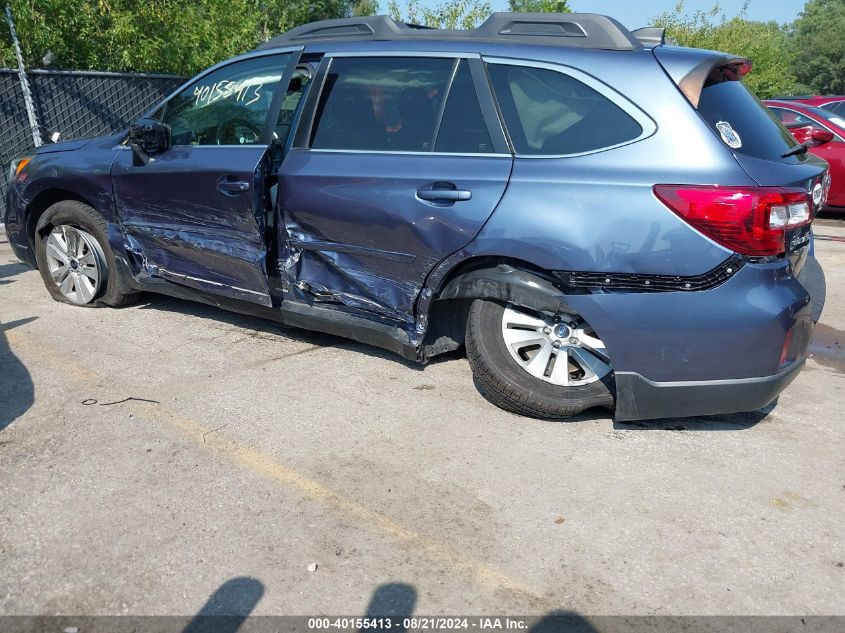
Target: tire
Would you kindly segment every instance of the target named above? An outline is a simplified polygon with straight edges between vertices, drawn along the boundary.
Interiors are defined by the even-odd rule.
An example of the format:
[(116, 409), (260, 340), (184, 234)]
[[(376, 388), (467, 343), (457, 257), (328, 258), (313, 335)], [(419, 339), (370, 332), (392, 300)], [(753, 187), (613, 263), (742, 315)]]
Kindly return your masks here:
[[(554, 321), (545, 317), (491, 300), (477, 299), (471, 304), (466, 329), (466, 345), (467, 355), (478, 389), (486, 399), (501, 408), (517, 414), (544, 419), (565, 419), (593, 407), (614, 408), (614, 378), (608, 357), (606, 364), (594, 363), (595, 371), (580, 368), (578, 355), (583, 356), (587, 340), (601, 343), (591, 328), (576, 315), (566, 315), (558, 326), (570, 323), (580, 323), (578, 332), (585, 332), (583, 339), (555, 339)], [(550, 382), (555, 373), (556, 360), (548, 363), (553, 367), (541, 379), (530, 373), (523, 365), (530, 365), (530, 360), (519, 363), (506, 345), (505, 316), (516, 311), (524, 315), (532, 323), (545, 321), (552, 328), (549, 343), (566, 341), (564, 348), (568, 355), (554, 358), (573, 358), (573, 364), (561, 365), (560, 385)], [(573, 337), (577, 336), (575, 329), (563, 327), (556, 332), (569, 332)], [(571, 345), (572, 340), (580, 340), (578, 345)], [(538, 336), (544, 331), (538, 327)]]
[(103, 217), (88, 205), (76, 200), (65, 200), (56, 203), (46, 210), (37, 223), (34, 236), (34, 246), (36, 261), (46, 288), (54, 300), (83, 307), (122, 306), (137, 300), (139, 294), (126, 287), (118, 272), (113, 252), (107, 240), (107, 223)]

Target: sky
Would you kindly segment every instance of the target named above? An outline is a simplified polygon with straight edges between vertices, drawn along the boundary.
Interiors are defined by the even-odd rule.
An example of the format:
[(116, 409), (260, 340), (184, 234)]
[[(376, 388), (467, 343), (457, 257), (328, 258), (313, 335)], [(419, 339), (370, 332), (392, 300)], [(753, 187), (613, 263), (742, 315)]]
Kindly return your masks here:
[[(615, 18), (631, 29), (649, 25), (653, 17), (667, 11), (673, 10), (677, 0), (654, 0), (650, 1), (624, 0), (569, 0), (569, 4), (573, 11), (605, 14)], [(797, 18), (804, 5), (803, 0), (750, 0), (747, 12), (747, 19), (766, 21), (773, 20), (781, 23), (790, 22)], [(719, 0), (718, 3), (723, 13), (729, 18), (738, 14), (744, 4), (743, 0)], [(716, 0), (685, 0), (685, 10), (689, 15), (698, 10), (709, 10), (716, 4)], [(499, 0), (494, 0), (496, 6), (505, 7), (506, 3)]]
[[(569, 4), (573, 11), (598, 13), (608, 15), (617, 19), (630, 29), (650, 25), (652, 18), (666, 11), (673, 10), (677, 0), (569, 0)], [(765, 21), (774, 20), (780, 23), (790, 22), (797, 18), (804, 5), (803, 0), (750, 0), (747, 15), (748, 19)], [(744, 0), (717, 0), (722, 12), (728, 17), (734, 17), (742, 7)], [(709, 10), (716, 4), (716, 0), (685, 0), (686, 13), (691, 14), (698, 10)], [(507, 11), (507, 0), (489, 0), (493, 11)], [(441, 0), (421, 0), (421, 5), (431, 7), (438, 5)], [(386, 6), (386, 1), (382, 0), (381, 7)]]

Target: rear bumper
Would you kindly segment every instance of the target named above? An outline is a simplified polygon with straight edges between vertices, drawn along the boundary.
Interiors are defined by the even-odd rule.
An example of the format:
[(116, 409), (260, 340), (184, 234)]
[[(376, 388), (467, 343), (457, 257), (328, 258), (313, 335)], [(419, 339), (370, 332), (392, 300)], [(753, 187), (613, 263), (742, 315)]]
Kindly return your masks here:
[(805, 362), (803, 358), (793, 362), (775, 375), (762, 377), (726, 380), (670, 382), (654, 382), (634, 372), (619, 372), (615, 374), (617, 393), (615, 420), (622, 421), (737, 413), (756, 410), (769, 404), (796, 378)]
[[(668, 381), (652, 380), (635, 371), (615, 371), (616, 391), (616, 421), (625, 421), (738, 413), (756, 410), (770, 404), (797, 376), (804, 365), (807, 351), (814, 327), (820, 316), (825, 302), (826, 286), (823, 271), (813, 256), (806, 258), (800, 271), (794, 278), (809, 297), (786, 310), (790, 314), (789, 335), (785, 340), (787, 364), (771, 375), (724, 379)], [(784, 346), (783, 339), (777, 338), (773, 347)]]

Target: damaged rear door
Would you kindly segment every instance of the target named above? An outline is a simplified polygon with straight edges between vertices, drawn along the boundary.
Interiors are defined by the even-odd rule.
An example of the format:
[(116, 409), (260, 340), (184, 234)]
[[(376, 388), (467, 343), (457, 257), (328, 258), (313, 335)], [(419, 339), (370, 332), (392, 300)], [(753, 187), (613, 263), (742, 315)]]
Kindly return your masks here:
[(496, 207), (508, 182), (512, 159), (477, 55), (369, 53), (352, 55), (326, 54), (309, 95), (311, 118), (300, 126), (293, 146), (280, 169), (280, 206), (283, 216), (279, 269), (291, 299), (302, 302), (334, 304), (388, 318), (410, 332), (414, 326), (414, 303), (428, 273), (439, 262), (471, 241)]
[(266, 264), (267, 245), (265, 175), (274, 128), (266, 124), (271, 111), (278, 113), (284, 87), (288, 85), (299, 55), (299, 49), (245, 57), (209, 70), (169, 99), (152, 115), (172, 127), (173, 148), (155, 155), (147, 164), (134, 164), (131, 150), (120, 151), (112, 167), (113, 192), (117, 211), (122, 222), (129, 251), (140, 274), (160, 278), (222, 296), (270, 306)]

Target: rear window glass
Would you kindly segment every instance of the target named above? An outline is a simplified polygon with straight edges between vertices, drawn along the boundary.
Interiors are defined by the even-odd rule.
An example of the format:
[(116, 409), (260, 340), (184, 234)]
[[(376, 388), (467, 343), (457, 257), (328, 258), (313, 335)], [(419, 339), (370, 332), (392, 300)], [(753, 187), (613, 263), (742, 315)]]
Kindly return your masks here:
[(488, 71), (500, 109), (508, 129), (509, 136), (516, 152), (523, 155), (563, 155), (584, 153), (614, 146), (634, 139), (642, 135), (642, 128), (635, 120), (614, 103), (590, 87), (568, 75), (549, 69), (496, 63), (488, 65)]
[(722, 140), (727, 145), (735, 152), (762, 159), (780, 161), (782, 156), (797, 144), (791, 135), (781, 124), (777, 116), (766, 108), (739, 80), (721, 80), (716, 70), (717, 75), (711, 75), (701, 93), (698, 108), (700, 114)]

